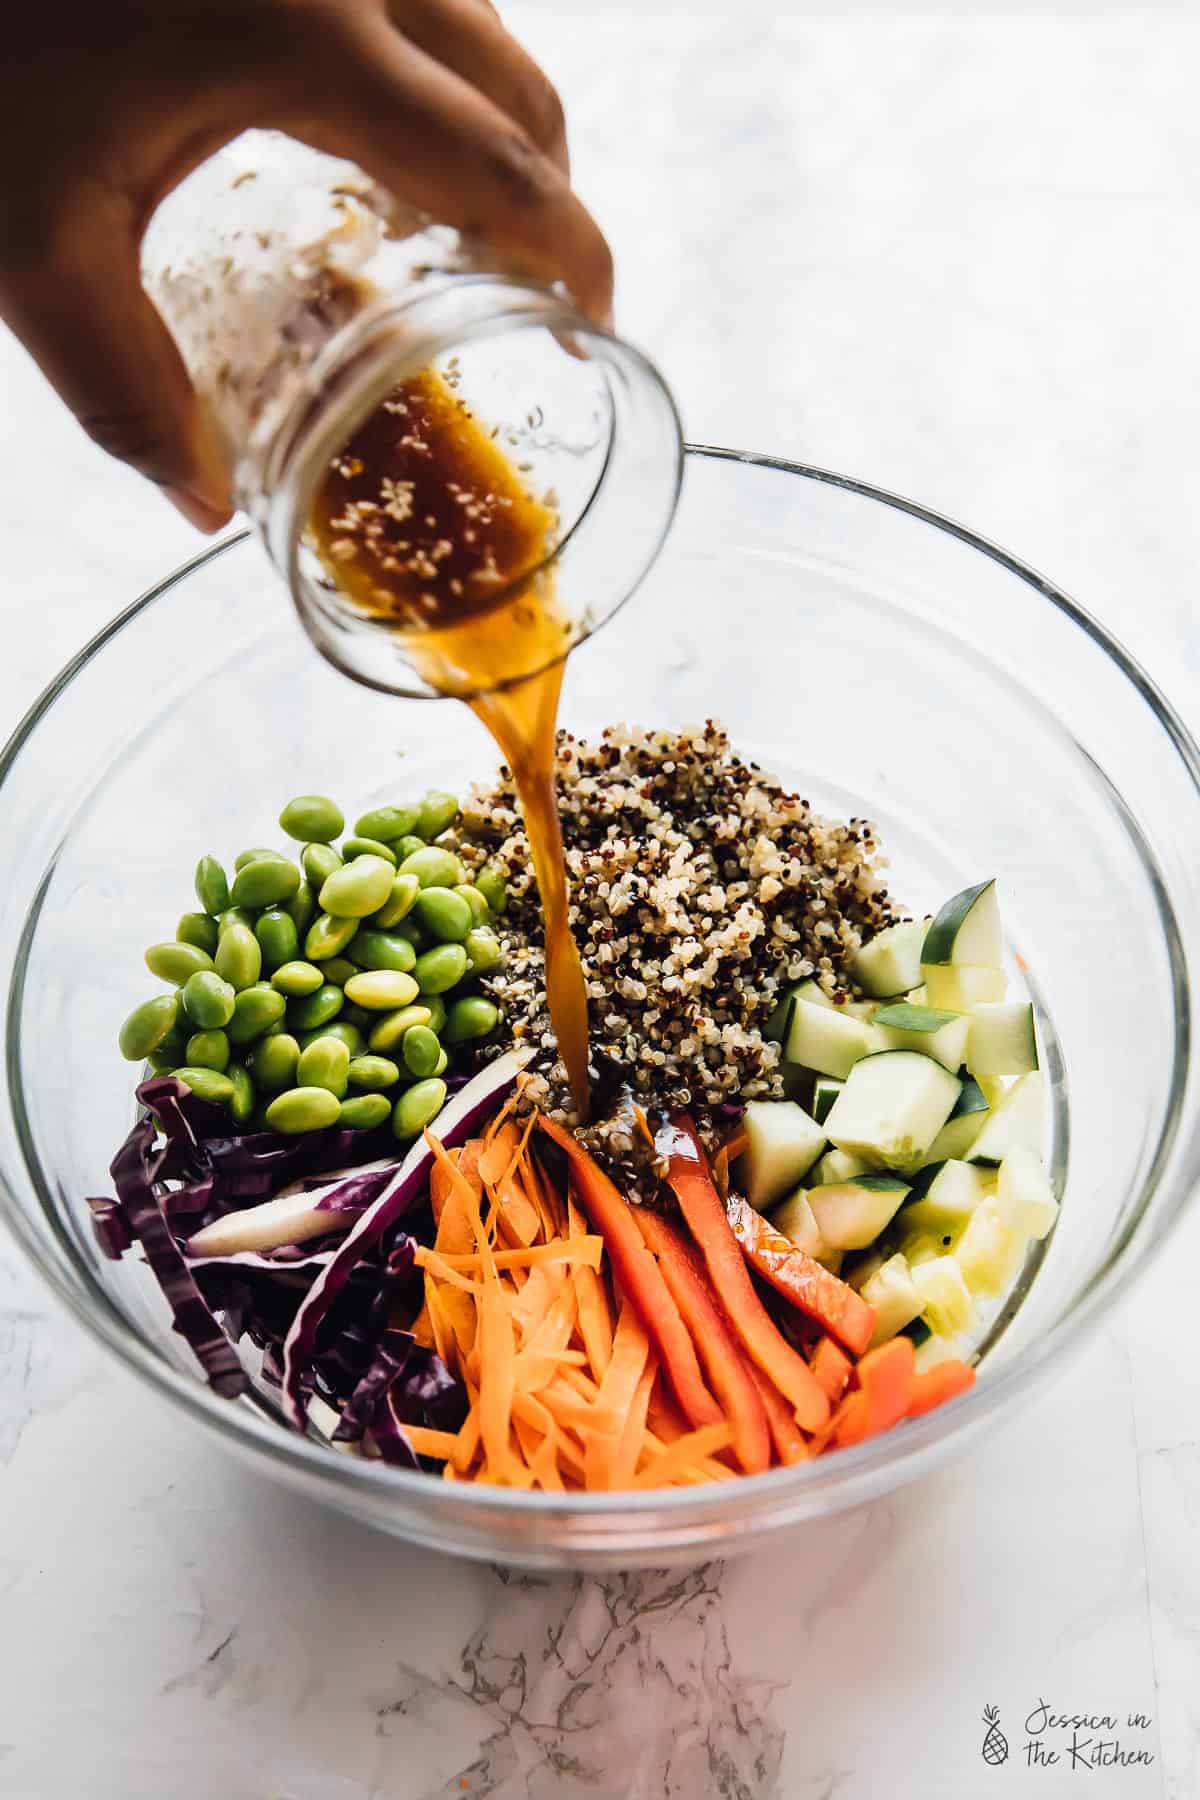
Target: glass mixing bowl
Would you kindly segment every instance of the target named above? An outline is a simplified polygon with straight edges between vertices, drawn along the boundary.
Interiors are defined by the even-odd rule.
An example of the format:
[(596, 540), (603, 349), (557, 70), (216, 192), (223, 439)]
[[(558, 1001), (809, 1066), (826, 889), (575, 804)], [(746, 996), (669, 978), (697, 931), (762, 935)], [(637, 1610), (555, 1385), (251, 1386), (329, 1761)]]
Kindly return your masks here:
[(210, 1394), (139, 1261), (105, 1262), (92, 1239), (83, 1197), (107, 1191), (107, 1164), (132, 1120), (131, 1072), (114, 1047), (119, 1021), (149, 989), (142, 948), (173, 933), (198, 855), (260, 842), (291, 793), (329, 790), (354, 810), (432, 784), (455, 789), (495, 766), (483, 729), (456, 704), (393, 699), (355, 686), (319, 659), (297, 627), (286, 590), (244, 533), (212, 547), (133, 605), (77, 656), (21, 725), (0, 763), (0, 837), (5, 847), (0, 956), (8, 981), (3, 1205), (17, 1238), (75, 1315), (126, 1363), (221, 1442), (333, 1506), (402, 1536), (462, 1554), (533, 1566), (609, 1566), (703, 1558), (880, 1494), (962, 1448), (1061, 1368), (1174, 1228), (1200, 1170), (1188, 944), (1200, 940), (1200, 760), (1193, 740), (1141, 669), (1080, 608), (1012, 557), (920, 507), (823, 472), (720, 450), (693, 449), (675, 532), (635, 602), (571, 658), (562, 723), (585, 735), (616, 719), (674, 728), (719, 716), (742, 752), (789, 779), (819, 808), (874, 818), (892, 860), (892, 889), (916, 910), (985, 875), (999, 876), (1008, 931), (1040, 1015), (1052, 1101), (1047, 1144), (1064, 1197), (1059, 1227), (995, 1331), (972, 1394), (883, 1438), (801, 1467), (697, 1490), (563, 1498), (453, 1485), (345, 1456), (286, 1431), (265, 1397), (226, 1402)]

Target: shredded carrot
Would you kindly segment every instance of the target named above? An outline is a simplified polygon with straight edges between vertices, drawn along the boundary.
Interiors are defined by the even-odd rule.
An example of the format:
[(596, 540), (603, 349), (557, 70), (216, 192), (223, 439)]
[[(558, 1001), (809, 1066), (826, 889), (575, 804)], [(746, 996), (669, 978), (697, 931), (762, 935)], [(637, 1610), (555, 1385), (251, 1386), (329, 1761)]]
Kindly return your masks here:
[[(732, 1432), (728, 1424), (716, 1424), (691, 1431), (657, 1455), (652, 1454), (647, 1464), (636, 1472), (630, 1486), (641, 1488), (663, 1485), (666, 1479), (673, 1478), (689, 1467), (729, 1446), (732, 1441)], [(724, 1468), (723, 1476), (731, 1477), (733, 1472)]]
[(417, 1454), (439, 1459), (450, 1460), (458, 1443), (457, 1434), (409, 1424), (404, 1424), (403, 1430), (413, 1449)]
[(603, 1251), (603, 1239), (596, 1234), (581, 1237), (487, 1253), (486, 1260), (478, 1253), (446, 1255), (419, 1245), (414, 1258), (418, 1266), (436, 1268), (444, 1279), (449, 1272), (463, 1272), (476, 1269), (512, 1270), (536, 1265), (582, 1263), (594, 1269), (599, 1268)]

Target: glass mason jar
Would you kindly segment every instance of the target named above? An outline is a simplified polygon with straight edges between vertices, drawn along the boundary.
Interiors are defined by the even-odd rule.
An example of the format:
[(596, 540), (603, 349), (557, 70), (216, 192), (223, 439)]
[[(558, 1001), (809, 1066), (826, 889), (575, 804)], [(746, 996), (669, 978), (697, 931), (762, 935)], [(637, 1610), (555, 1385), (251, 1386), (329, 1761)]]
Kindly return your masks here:
[(143, 280), (174, 336), (233, 470), (234, 494), (291, 590), (303, 625), (319, 650), (343, 671), (373, 687), (423, 697), (433, 694), (395, 634), (351, 604), (315, 553), (306, 530), (317, 486), (332, 460), (400, 382), (428, 368), (450, 376), (453, 387), (509, 454), (531, 491), (552, 496), (555, 522), (546, 550), (572, 647), (614, 614), (653, 563), (675, 513), (683, 465), (682, 431), (670, 393), (653, 365), (631, 346), (584, 318), (565, 295), (503, 272), (485, 249), (397, 201), (351, 163), (319, 153), (274, 132), (245, 133), (186, 179), (158, 209), (143, 243)]

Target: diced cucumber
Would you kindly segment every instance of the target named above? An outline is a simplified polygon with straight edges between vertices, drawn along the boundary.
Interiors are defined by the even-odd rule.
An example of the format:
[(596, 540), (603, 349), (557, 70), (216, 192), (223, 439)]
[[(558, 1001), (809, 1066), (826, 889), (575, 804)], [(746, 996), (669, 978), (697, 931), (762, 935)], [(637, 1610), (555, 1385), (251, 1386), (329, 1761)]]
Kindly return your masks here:
[(1008, 1288), (1024, 1260), (1028, 1240), (1017, 1219), (994, 1194), (977, 1206), (954, 1249), (954, 1255), (968, 1288), (975, 1294), (998, 1295)]
[(826, 1134), (798, 1104), (788, 1101), (748, 1102), (742, 1122), (748, 1145), (738, 1163), (739, 1180), (750, 1203), (762, 1211), (796, 1186), (825, 1149)]
[(1031, 1003), (1001, 1002), (976, 1005), (969, 1015), (970, 1026), (965, 1061), (973, 1073), (986, 1076), (1015, 1076), (1037, 1069), (1039, 1064), (1034, 1012)]
[(974, 1303), (960, 1266), (953, 1255), (945, 1255), (912, 1267), (911, 1279), (922, 1301), (921, 1315), (935, 1334), (952, 1338), (969, 1328), (975, 1317)]
[(908, 1191), (907, 1184), (892, 1175), (862, 1175), (847, 1183), (814, 1187), (808, 1191), (809, 1205), (821, 1238), (836, 1249), (864, 1249), (878, 1238), (898, 1211)]
[(898, 1222), (906, 1231), (919, 1234), (930, 1233), (941, 1239), (944, 1248), (950, 1247), (945, 1241), (955, 1242), (965, 1227), (976, 1207), (995, 1190), (995, 1180), (983, 1167), (960, 1161), (948, 1161), (938, 1170), (921, 1198), (905, 1207)]
[(999, 968), (1002, 963), (1003, 943), (998, 903), (994, 878), (958, 893), (946, 902), (935, 918), (925, 937), (921, 960), (926, 965), (961, 964)]
[(961, 1092), (962, 1082), (931, 1058), (912, 1051), (900, 1050), (870, 1056), (855, 1064), (823, 1127), (836, 1147), (875, 1165), (907, 1170), (918, 1167), (949, 1116)]
[(799, 1189), (771, 1212), (771, 1224), (801, 1250), (818, 1261), (829, 1247), (820, 1232), (805, 1189)]
[(944, 1337), (935, 1333), (931, 1334), (918, 1344), (914, 1356), (914, 1365), (917, 1373), (923, 1373), (944, 1361), (960, 1357), (963, 1351), (956, 1339)]
[(864, 1300), (873, 1308), (876, 1316), (870, 1348), (894, 1337), (922, 1313), (923, 1300), (912, 1279), (906, 1258), (896, 1253), (871, 1275), (860, 1290)]
[(795, 998), (794, 990), (788, 990), (781, 995), (763, 1028), (763, 1035), (767, 1040), (782, 1045), (786, 1045)]
[(1049, 1233), (1057, 1217), (1059, 1208), (1041, 1157), (1027, 1148), (1016, 1146), (1004, 1157), (1000, 1165), (997, 1190), (1001, 1206), (1010, 1209), (1030, 1236), (1040, 1240)]
[(930, 1162), (964, 1159), (978, 1137), (989, 1113), (988, 1102), (980, 1086), (973, 1078), (960, 1070), (963, 1088), (952, 1114), (930, 1148), (928, 1156)]
[(860, 1158), (848, 1154), (833, 1147), (825, 1153), (812, 1168), (809, 1185), (825, 1185), (837, 1182), (843, 1182), (868, 1171), (869, 1165)]
[(1007, 983), (1005, 973), (998, 968), (948, 964), (938, 965), (922, 965), (922, 977), (926, 987), (929, 1005), (960, 1012), (967, 1011), (976, 1005), (1001, 1001), (1005, 998)]
[(926, 1342), (932, 1335), (928, 1326), (923, 1320), (918, 1317), (902, 1330), (902, 1335), (908, 1336), (916, 1348)]
[(840, 1273), (845, 1255), (842, 1250), (827, 1246), (817, 1259), (829, 1272), (836, 1275)]
[(878, 1047), (871, 1026), (829, 1006), (824, 1007), (799, 999), (795, 1002), (785, 1056), (788, 1061), (838, 1079), (844, 1079), (857, 1062)]
[(1020, 1077), (993, 1107), (983, 1128), (971, 1147), (968, 1157), (970, 1161), (1000, 1163), (1012, 1149), (1021, 1147), (1040, 1153), (1044, 1137), (1045, 1117), (1044, 1085), (1041, 1073), (1034, 1071)]
[(913, 1050), (932, 1057), (953, 1073), (963, 1064), (971, 1020), (967, 1016), (913, 1005), (901, 1002), (884, 1007), (876, 1014), (873, 1024), (882, 1041), (881, 1047), (891, 1050)]
[(824, 1123), (844, 1083), (831, 1077), (819, 1076), (815, 1083), (813, 1094), (812, 1114), (818, 1124)]
[(792, 991), (793, 998), (829, 1009), (833, 1009), (835, 1005), (819, 982), (811, 977), (795, 986)]
[(852, 974), (866, 994), (882, 998), (901, 994), (917, 985), (921, 978), (920, 971), (921, 955), (927, 928), (926, 921), (916, 921), (887, 927), (859, 948), (852, 961)]
[(903, 997), (911, 1006), (924, 1007), (929, 1006), (928, 990), (926, 985), (923, 983), (908, 991)]
[(864, 1022), (869, 1022), (874, 1018), (879, 1009), (879, 1002), (875, 1000), (865, 1000), (861, 1001), (847, 1001), (833, 1010), (847, 1017)]
[(888, 1255), (878, 1250), (872, 1250), (864, 1256), (855, 1259), (848, 1269), (844, 1271), (843, 1278), (851, 1288), (860, 1293), (866, 1284), (888, 1259)]

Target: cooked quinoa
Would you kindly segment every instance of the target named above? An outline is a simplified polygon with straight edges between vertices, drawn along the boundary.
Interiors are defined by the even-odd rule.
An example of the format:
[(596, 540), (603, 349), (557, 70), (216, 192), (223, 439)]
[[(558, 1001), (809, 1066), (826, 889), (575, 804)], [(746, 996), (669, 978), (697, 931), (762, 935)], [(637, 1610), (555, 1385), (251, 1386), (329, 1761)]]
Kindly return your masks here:
[[(592, 744), (560, 731), (557, 754), (559, 806), (572, 894), (571, 921), (587, 980), (593, 1053), (616, 1070), (642, 1107), (690, 1107), (705, 1127), (726, 1103), (783, 1096), (778, 1047), (763, 1033), (785, 986), (814, 976), (831, 997), (848, 993), (847, 962), (861, 942), (901, 916), (889, 899), (873, 827), (866, 820), (829, 821), (734, 752), (722, 728), (710, 720), (702, 729), (675, 734), (612, 725)], [(487, 863), (499, 866), (508, 881), (509, 906), (498, 925), (507, 953), (505, 966), (485, 984), (502, 1007), (514, 1036), (554, 1053), (554, 1041), (546, 1008), (541, 913), (511, 773), (503, 768), (497, 785), (470, 793), (460, 827), (464, 862), (476, 872)], [(619, 1158), (631, 1149), (627, 1111), (593, 1126), (594, 1139)], [(574, 1122), (564, 1071), (556, 1060), (549, 1074), (549, 1103), (562, 1118)]]

